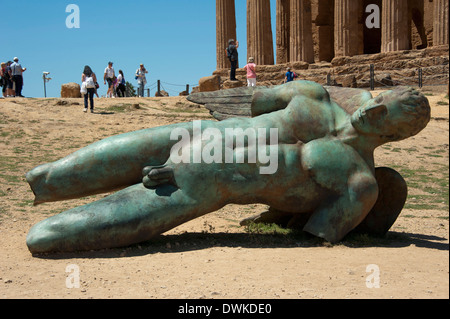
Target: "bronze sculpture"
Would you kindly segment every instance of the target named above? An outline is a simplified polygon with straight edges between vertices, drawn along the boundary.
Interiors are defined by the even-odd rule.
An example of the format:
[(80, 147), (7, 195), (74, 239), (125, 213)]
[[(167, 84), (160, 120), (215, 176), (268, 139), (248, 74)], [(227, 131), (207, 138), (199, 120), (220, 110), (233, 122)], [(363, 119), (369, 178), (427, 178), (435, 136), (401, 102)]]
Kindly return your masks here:
[[(30, 171), (26, 176), (36, 196), (37, 203), (75, 198), (119, 189), (123, 189), (96, 202), (72, 209), (38, 223), (30, 231), (27, 237), (27, 245), (32, 253), (85, 250), (125, 246), (147, 240), (192, 219), (217, 210), (230, 203), (242, 204), (263, 203), (271, 207), (268, 213), (255, 217), (253, 221), (285, 221), (292, 226), (302, 227), (305, 231), (335, 243), (357, 227), (375, 232), (387, 232), (402, 208), (406, 197), (406, 186), (401, 176), (393, 170), (380, 168), (377, 175), (373, 155), (374, 149), (384, 143), (400, 140), (419, 133), (430, 121), (430, 108), (427, 99), (420, 93), (410, 88), (397, 88), (372, 99), (369, 92), (358, 90), (356, 95), (339, 97), (339, 92), (332, 93), (341, 104), (329, 98), (334, 89), (325, 89), (317, 83), (306, 81), (295, 81), (282, 86), (238, 89), (192, 95), (189, 99), (202, 104), (250, 105), (253, 118), (235, 117), (220, 122), (212, 121), (199, 121), (202, 135), (196, 134), (195, 123), (182, 123), (118, 135), (92, 144), (56, 162), (42, 165)], [(402, 193), (393, 204), (385, 204), (386, 189), (397, 186)], [(268, 170), (267, 161), (261, 160), (268, 153), (276, 164), (275, 170)], [(195, 159), (197, 150), (212, 157), (207, 161)], [(229, 130), (245, 134), (227, 140)], [(251, 154), (259, 154), (260, 158), (250, 160)], [(246, 143), (238, 145), (237, 138), (242, 138)], [(275, 144), (271, 129), (277, 132)], [(258, 145), (251, 143), (251, 137), (256, 138)], [(218, 159), (228, 155), (230, 161)]]

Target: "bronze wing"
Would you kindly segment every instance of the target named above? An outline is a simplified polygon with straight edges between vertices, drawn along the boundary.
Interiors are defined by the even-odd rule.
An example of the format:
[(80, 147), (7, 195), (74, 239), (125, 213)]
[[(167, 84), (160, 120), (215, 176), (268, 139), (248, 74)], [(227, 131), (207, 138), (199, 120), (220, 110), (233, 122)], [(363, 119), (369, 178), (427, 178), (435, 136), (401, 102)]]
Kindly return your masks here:
[[(213, 117), (220, 121), (234, 117), (251, 117), (251, 107), (253, 94), (259, 90), (264, 90), (271, 87), (260, 86), (256, 87), (244, 87), (232, 89), (207, 92), (193, 93), (186, 98), (191, 102), (203, 105), (208, 109)], [(345, 88), (341, 87), (325, 86), (324, 88), (329, 92), (330, 98), (343, 108), (347, 113), (351, 114), (355, 111), (368, 100), (373, 98), (369, 91), (363, 89)]]

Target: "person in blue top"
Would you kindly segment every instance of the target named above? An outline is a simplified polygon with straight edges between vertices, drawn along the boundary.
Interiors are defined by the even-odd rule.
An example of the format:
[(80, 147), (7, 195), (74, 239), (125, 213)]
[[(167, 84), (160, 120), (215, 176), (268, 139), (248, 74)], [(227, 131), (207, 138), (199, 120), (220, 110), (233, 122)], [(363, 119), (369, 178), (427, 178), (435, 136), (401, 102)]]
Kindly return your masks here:
[(287, 69), (287, 73), (285, 75), (285, 83), (289, 83), (287, 82), (295, 81), (293, 80), (299, 76), (294, 72), (291, 71), (291, 68), (288, 67)]

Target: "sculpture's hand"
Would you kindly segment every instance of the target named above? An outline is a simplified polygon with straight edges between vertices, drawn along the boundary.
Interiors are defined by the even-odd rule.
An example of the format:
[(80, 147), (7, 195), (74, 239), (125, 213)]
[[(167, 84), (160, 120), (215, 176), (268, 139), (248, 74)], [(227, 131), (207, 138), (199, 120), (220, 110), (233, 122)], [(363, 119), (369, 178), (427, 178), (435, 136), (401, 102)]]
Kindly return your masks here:
[(172, 168), (165, 165), (160, 166), (149, 166), (144, 168), (142, 172), (143, 174), (143, 183), (146, 188), (152, 189), (156, 188), (156, 186), (164, 184), (170, 184), (177, 187), (174, 177), (174, 172)]

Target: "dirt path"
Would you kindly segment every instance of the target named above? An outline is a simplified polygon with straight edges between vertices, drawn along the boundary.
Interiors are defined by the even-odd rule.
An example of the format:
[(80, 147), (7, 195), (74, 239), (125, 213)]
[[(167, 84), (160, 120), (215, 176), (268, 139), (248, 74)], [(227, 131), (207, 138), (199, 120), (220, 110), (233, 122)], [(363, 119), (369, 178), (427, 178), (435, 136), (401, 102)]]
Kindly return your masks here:
[[(24, 178), (26, 172), (37, 165), (58, 159), (80, 148), (105, 137), (138, 129), (203, 118), (211, 118), (206, 110), (186, 102), (184, 98), (96, 99), (96, 114), (82, 113), (82, 101), (78, 99), (0, 99), (0, 298), (258, 298), (449, 298), (449, 208), (448, 204), (449, 162), (449, 105), (444, 92), (425, 91), (432, 105), (432, 120), (426, 129), (414, 138), (380, 147), (376, 153), (377, 166), (390, 166), (401, 172), (409, 184), (409, 195), (406, 207), (386, 238), (372, 238), (365, 236), (354, 236), (336, 245), (307, 237), (267, 233), (249, 232), (239, 225), (239, 220), (265, 210), (265, 205), (231, 205), (174, 229), (152, 242), (125, 248), (70, 254), (60, 254), (32, 257), (24, 242), (28, 231), (36, 222), (67, 209), (98, 199), (105, 195), (32, 207), (33, 195)], [(73, 288), (75, 271), (79, 271), (80, 286)], [(379, 282), (379, 288), (369, 288)]]

